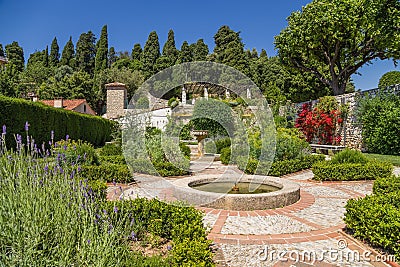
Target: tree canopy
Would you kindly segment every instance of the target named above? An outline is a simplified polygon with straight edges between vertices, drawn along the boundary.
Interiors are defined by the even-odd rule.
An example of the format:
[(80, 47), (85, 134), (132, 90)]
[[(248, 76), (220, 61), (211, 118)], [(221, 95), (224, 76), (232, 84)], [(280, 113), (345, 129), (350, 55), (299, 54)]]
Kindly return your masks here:
[(400, 1), (394, 0), (314, 0), (300, 11), (294, 12), (288, 17), (288, 25), (275, 39), (275, 44), (280, 58), (285, 65), (311, 73), (322, 82), (331, 88), (333, 94), (336, 95), (345, 93), (346, 87), (352, 74), (356, 73), (363, 65), (371, 63), (375, 59), (385, 59), (392, 58), (397, 60), (400, 56), (400, 49), (398, 45), (400, 41)]
[(400, 71), (391, 71), (389, 72), (388, 72), (383, 75), (382, 76), (379, 81), (379, 87), (382, 88), (393, 85), (398, 84), (400, 84)]

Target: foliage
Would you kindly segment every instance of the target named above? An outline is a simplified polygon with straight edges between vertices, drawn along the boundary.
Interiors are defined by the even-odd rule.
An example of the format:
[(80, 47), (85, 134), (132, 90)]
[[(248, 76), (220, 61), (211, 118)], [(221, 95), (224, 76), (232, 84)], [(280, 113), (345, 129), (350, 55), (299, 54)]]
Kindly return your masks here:
[(50, 66), (55, 67), (58, 65), (60, 57), (59, 48), (58, 42), (56, 37), (54, 37), (53, 41), (52, 41), (49, 58), (49, 64)]
[(290, 160), (291, 159), (301, 158), (310, 153), (311, 149), (309, 144), (305, 140), (305, 139), (297, 129), (291, 129), (279, 128), (277, 131), (276, 149), (275, 153), (275, 157), (274, 161)]
[(399, 176), (392, 175), (388, 177), (378, 178), (376, 179), (373, 186), (373, 193), (376, 194), (384, 194), (394, 192), (400, 192), (400, 176)]
[(314, 178), (313, 179), (321, 181), (342, 181), (365, 180), (374, 180), (378, 178), (387, 177), (391, 175), (393, 170), (392, 164), (384, 162), (369, 161), (365, 164), (357, 163), (348, 163), (336, 164), (328, 161), (314, 164), (312, 170), (314, 174)]
[(343, 94), (350, 77), (359, 70), (362, 66), (371, 62), (375, 59), (399, 58), (400, 51), (397, 45), (400, 37), (398, 31), (400, 24), (400, 3), (396, 0), (385, 1), (375, 0), (368, 1), (350, 0), (314, 0), (299, 11), (293, 12), (288, 19), (288, 25), (275, 39), (275, 45), (278, 50), (278, 55), (285, 65), (311, 73), (331, 88), (334, 95)]
[(360, 151), (347, 148), (332, 156), (331, 163), (335, 164), (352, 163), (357, 163), (364, 164), (368, 162), (368, 158), (361, 153)]
[(382, 76), (379, 81), (379, 85), (378, 83), (379, 88), (384, 88), (393, 85), (400, 84), (400, 71), (391, 71), (382, 75)]
[(90, 181), (93, 180), (98, 180), (102, 181), (103, 180), (108, 182), (129, 183), (135, 181), (131, 173), (126, 164), (120, 165), (122, 164), (117, 164), (105, 163), (107, 164), (102, 164), (98, 166), (92, 165), (85, 165), (81, 167), (80, 177), (81, 177)]
[(226, 136), (229, 134), (233, 133), (233, 118), (231, 113), (231, 109), (225, 104), (221, 101), (216, 100), (209, 98), (211, 99), (201, 99), (196, 101), (193, 112), (192, 123), (194, 130), (207, 130), (210, 137), (219, 135)]
[(52, 132), (54, 133), (54, 142), (63, 139), (68, 135), (72, 140), (82, 140), (90, 143), (96, 146), (100, 146), (111, 139), (111, 131), (116, 123), (99, 117), (82, 114), (76, 112), (60, 109), (29, 101), (0, 96), (0, 106), (3, 107), (0, 117), (0, 124), (7, 126), (7, 133), (6, 142), (8, 147), (14, 147), (15, 141), (13, 134), (25, 135), (24, 125), (27, 121), (31, 125), (29, 128), (29, 134), (35, 137), (35, 141), (40, 147), (43, 143), (47, 144)]
[(99, 155), (102, 156), (122, 156), (122, 149), (121, 144), (114, 142), (112, 143), (106, 143), (99, 151)]
[(55, 143), (52, 153), (57, 156), (59, 162), (63, 156), (65, 159), (65, 164), (87, 164), (91, 165), (93, 164), (97, 165), (99, 163), (97, 155), (95, 150), (93, 146), (87, 142), (83, 142), (80, 140), (76, 141), (74, 140), (69, 139), (65, 140), (61, 140)]
[(180, 150), (183, 154), (185, 158), (190, 159), (191, 150), (190, 149), (186, 144), (181, 142), (180, 144), (179, 142), (179, 146)]
[(66, 65), (73, 68), (75, 67), (75, 52), (74, 45), (72, 41), (72, 37), (70, 35), (70, 37), (63, 49), (60, 62), (60, 65)]
[(181, 48), (177, 61), (178, 64), (181, 64), (187, 62), (191, 62), (192, 60), (192, 52), (187, 41), (184, 41), (182, 44)]
[(100, 164), (106, 164), (108, 163), (122, 165), (126, 164), (126, 160), (125, 160), (124, 156), (120, 155), (114, 155), (110, 156), (100, 156), (98, 157)]
[(369, 153), (373, 153), (389, 155), (400, 155), (400, 141), (398, 137), (399, 133), (400, 117), (400, 96), (389, 93), (381, 92), (379, 95), (372, 98), (368, 97), (365, 97), (359, 100), (358, 104), (357, 113), (358, 120), (361, 122), (363, 131), (362, 130), (363, 141)]
[(386, 250), (390, 254), (395, 255), (396, 259), (400, 259), (400, 245), (399, 241), (400, 231), (400, 191), (395, 191), (390, 193), (373, 195), (358, 199), (350, 199), (346, 205), (346, 211), (344, 220), (348, 228), (355, 237), (367, 241), (372, 245), (381, 247)]
[(224, 138), (221, 138), (216, 140), (215, 143), (216, 149), (216, 153), (218, 154), (222, 153), (222, 149), (227, 148), (231, 146), (231, 139), (228, 137)]
[(96, 38), (92, 32), (88, 31), (87, 33), (82, 33), (80, 36), (76, 45), (76, 53), (75, 57), (76, 69), (87, 73), (92, 74), (94, 73), (95, 63), (96, 49), (95, 42)]
[(221, 155), (220, 154), (220, 159), (222, 163), (222, 164), (226, 164), (226, 165), (230, 163), (231, 157), (231, 147), (229, 146), (230, 147), (225, 147), (221, 149), (220, 153)]
[(136, 108), (141, 109), (148, 109), (149, 107), (149, 103), (150, 105), (149, 99), (146, 97), (141, 97), (137, 100), (136, 104)]
[(192, 52), (193, 60), (194, 61), (206, 61), (207, 57), (209, 53), (209, 49), (207, 45), (205, 44), (203, 39), (199, 39), (195, 44), (191, 44), (190, 47)]
[(101, 31), (101, 35), (99, 40), (96, 45), (95, 64), (95, 71), (96, 73), (103, 69), (106, 69), (108, 66), (108, 40), (107, 25), (104, 25)]
[(157, 33), (154, 31), (150, 33), (143, 50), (142, 59), (143, 69), (143, 73), (146, 79), (156, 73), (155, 64), (160, 55), (160, 47)]
[(10, 65), (14, 65), (16, 70), (16, 71), (21, 72), (24, 70), (24, 64), (25, 64), (23, 48), (20, 46), (19, 46), (18, 42), (15, 41), (5, 46), (6, 55), (8, 59)]
[(344, 118), (347, 110), (345, 105), (339, 105), (334, 97), (328, 96), (320, 98), (316, 107), (312, 108), (310, 103), (303, 104), (302, 109), (298, 115), (295, 126), (303, 132), (308, 142), (312, 142), (316, 141), (320, 144), (339, 144), (341, 141), (341, 133), (343, 126)]
[(168, 106), (171, 108), (175, 108), (179, 103), (179, 101), (174, 97), (173, 97), (169, 99), (168, 102)]
[(107, 212), (115, 215), (112, 219), (118, 221), (123, 220), (128, 232), (134, 231), (135, 236), (140, 240), (145, 234), (144, 230), (154, 235), (169, 239), (173, 241), (172, 252), (172, 257), (166, 259), (171, 261), (172, 266), (214, 266), (210, 246), (211, 242), (206, 237), (206, 233), (202, 221), (203, 214), (194, 208), (168, 204), (155, 199), (149, 200), (140, 198), (135, 200), (112, 202), (105, 202), (104, 207)]
[(238, 162), (238, 168), (242, 170), (248, 174), (255, 174), (276, 176), (280, 176), (311, 168), (313, 164), (325, 160), (325, 157), (322, 155), (305, 155), (304, 157), (286, 160), (275, 161), (271, 165), (263, 166), (266, 164), (261, 164), (258, 160), (251, 158), (247, 161), (247, 165), (245, 159), (240, 159)]

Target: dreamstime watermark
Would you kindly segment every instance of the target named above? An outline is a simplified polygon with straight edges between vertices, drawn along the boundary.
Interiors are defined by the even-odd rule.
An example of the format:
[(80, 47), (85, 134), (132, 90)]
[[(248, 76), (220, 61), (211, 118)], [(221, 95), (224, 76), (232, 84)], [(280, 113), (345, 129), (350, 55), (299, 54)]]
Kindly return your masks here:
[[(251, 79), (236, 69), (222, 64), (211, 62), (189, 62), (170, 67), (154, 75), (144, 82), (140, 88), (135, 91), (126, 114), (121, 120), (123, 126), (122, 137), (123, 153), (127, 163), (134, 173), (145, 173), (160, 177), (156, 184), (151, 184), (144, 178), (139, 185), (149, 196), (156, 197), (174, 187), (174, 183), (161, 177), (160, 166), (166, 166), (171, 169), (170, 165), (185, 171), (193, 171), (193, 162), (189, 162), (184, 156), (179, 147), (180, 139), (180, 134), (184, 129), (188, 119), (201, 121), (208, 120), (220, 125), (231, 140), (232, 155), (245, 167), (249, 161), (251, 148), (247, 132), (249, 125), (259, 131), (257, 148), (258, 166), (255, 170), (255, 174), (268, 173), (275, 156), (276, 130), (272, 112), (262, 92)], [(156, 126), (161, 112), (159, 106), (162, 98), (170, 99), (172, 95), (180, 99), (178, 106), (167, 112), (168, 121), (159, 137), (160, 142), (149, 136), (146, 130), (149, 126)], [(242, 176), (231, 172), (227, 172), (218, 176), (213, 182), (231, 179), (233, 183), (239, 182)], [(249, 185), (249, 192), (256, 190), (264, 182), (265, 176), (254, 176)], [(138, 104), (143, 102), (143, 98), (149, 99), (150, 105), (147, 110)], [(209, 203), (222, 196), (217, 196), (213, 199), (200, 199), (203, 203), (196, 203), (198, 206)], [(239, 112), (234, 108), (235, 99), (239, 99), (242, 108)], [(149, 155), (149, 151), (155, 147), (158, 155)], [(201, 164), (196, 164), (204, 169), (209, 165)], [(192, 110), (191, 116), (187, 116), (186, 112)], [(151, 157), (159, 157), (156, 162)], [(213, 143), (213, 138), (208, 140)]]
[(378, 262), (395, 262), (396, 259), (394, 255), (385, 255), (375, 254), (367, 250), (361, 251), (349, 249), (346, 240), (340, 239), (337, 243), (337, 248), (333, 248), (317, 250), (287, 250), (283, 249), (281, 250), (273, 249), (266, 245), (257, 253), (258, 260), (264, 262), (273, 262), (277, 261), (295, 263), (301, 263), (314, 264), (317, 262), (346, 263)]

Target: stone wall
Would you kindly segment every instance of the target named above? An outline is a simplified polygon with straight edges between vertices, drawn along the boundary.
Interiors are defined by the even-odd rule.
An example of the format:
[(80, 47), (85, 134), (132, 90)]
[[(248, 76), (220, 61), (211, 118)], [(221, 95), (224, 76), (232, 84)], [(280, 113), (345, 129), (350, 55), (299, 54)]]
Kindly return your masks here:
[[(388, 94), (386, 93), (400, 94), (400, 83), (383, 89), (378, 88), (364, 91), (357, 92), (336, 96), (335, 97), (339, 103), (347, 104), (349, 108), (349, 111), (346, 119), (344, 125), (341, 135), (342, 139), (340, 145), (360, 150), (363, 150), (364, 148), (362, 140), (362, 125), (357, 119), (355, 112), (356, 107), (358, 99), (367, 96), (374, 97), (382, 93)], [(306, 102), (300, 103), (295, 104), (296, 110), (300, 112), (303, 103), (311, 103), (313, 107), (318, 103), (318, 99)]]
[(115, 82), (115, 83), (106, 84), (107, 94), (107, 108), (106, 117), (109, 119), (116, 119), (122, 116), (125, 116), (125, 109), (124, 111), (127, 101), (127, 90), (125, 84)]

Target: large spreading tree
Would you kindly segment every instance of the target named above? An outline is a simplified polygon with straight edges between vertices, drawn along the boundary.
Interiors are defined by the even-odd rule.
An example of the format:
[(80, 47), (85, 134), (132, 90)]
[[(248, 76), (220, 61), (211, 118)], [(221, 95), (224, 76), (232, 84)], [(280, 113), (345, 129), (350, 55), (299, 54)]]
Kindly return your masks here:
[(330, 87), (334, 95), (343, 94), (352, 74), (356, 74), (360, 67), (371, 62), (376, 59), (399, 59), (400, 51), (400, 2), (396, 0), (314, 0), (300, 11), (292, 13), (288, 19), (288, 25), (275, 39), (275, 45), (278, 50), (278, 55), (284, 64), (313, 74), (322, 82)]

